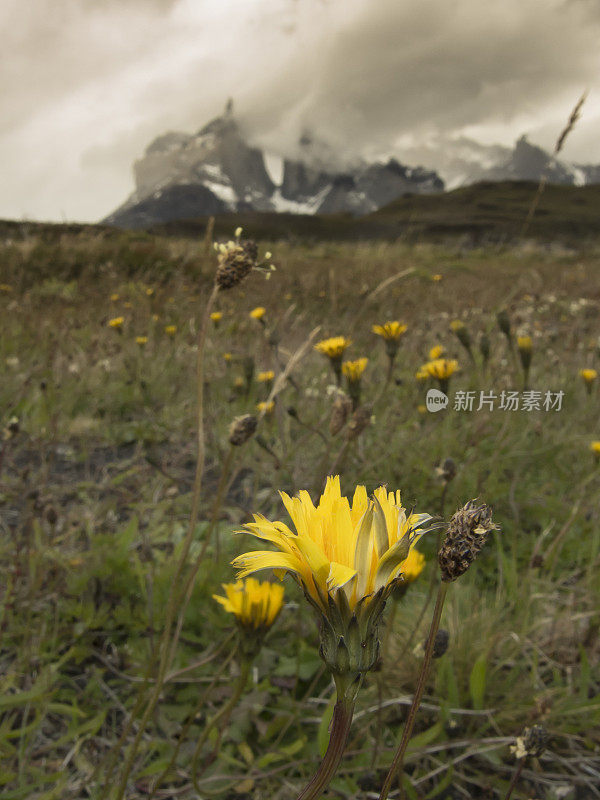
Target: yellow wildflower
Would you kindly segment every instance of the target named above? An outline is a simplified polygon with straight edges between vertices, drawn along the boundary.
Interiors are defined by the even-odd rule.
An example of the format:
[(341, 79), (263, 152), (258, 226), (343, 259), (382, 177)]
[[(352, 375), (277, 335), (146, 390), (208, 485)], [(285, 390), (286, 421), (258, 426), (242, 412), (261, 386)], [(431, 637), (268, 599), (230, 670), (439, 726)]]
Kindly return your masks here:
[(175, 335), (177, 331), (177, 326), (175, 325), (169, 325), (165, 326), (164, 331), (167, 335), (171, 337)]
[(342, 365), (342, 372), (349, 382), (352, 383), (360, 381), (362, 375), (368, 362), (368, 357), (362, 357), (353, 361), (345, 361)]
[(148, 341), (148, 337), (146, 336), (137, 336), (135, 341), (137, 345), (142, 346), (146, 345)]
[(258, 372), (256, 380), (259, 382), (264, 383), (268, 383), (273, 381), (275, 375), (273, 370), (266, 370), (268, 371)]
[(431, 280), (435, 282), (438, 282), (442, 280), (443, 278), (442, 274), (441, 274), (437, 273), (439, 274), (434, 274), (431, 276)]
[(451, 330), (455, 333), (464, 328), (465, 328), (465, 323), (459, 319), (455, 319), (450, 322), (449, 326)]
[(580, 378), (582, 378), (586, 385), (591, 385), (596, 379), (598, 374), (596, 370), (592, 368), (584, 368), (579, 371)]
[(215, 311), (210, 314), (210, 319), (215, 323), (216, 323), (220, 322), (223, 316), (223, 313), (219, 311)]
[(398, 321), (389, 321), (381, 325), (372, 325), (372, 332), (382, 337), (386, 340), (398, 340), (407, 330), (408, 326)]
[(154, 294), (154, 289), (150, 287), (145, 288), (145, 292), (148, 297), (152, 297)]
[(133, 305), (130, 301), (127, 301), (123, 303), (125, 309), (130, 309), (134, 306)]
[(227, 352), (223, 353), (223, 359), (227, 362), (231, 362), (233, 358), (232, 354), (230, 352)]
[(273, 625), (283, 606), (284, 589), (281, 585), (268, 582), (260, 582), (253, 578), (247, 578), (246, 580), (228, 584), (222, 584), (226, 596), (213, 595), (214, 599), (224, 607), (226, 611), (235, 615), (236, 619), (241, 626), (255, 630), (269, 628)]
[(442, 345), (436, 345), (430, 349), (429, 354), (429, 360), (436, 360), (440, 358), (444, 355), (445, 351), (445, 347)]
[(120, 317), (113, 318), (108, 321), (108, 326), (114, 329), (118, 329), (122, 328), (124, 321), (124, 317), (120, 316)]
[(253, 319), (260, 321), (262, 320), (266, 313), (266, 309), (260, 306), (255, 308), (250, 312), (249, 316)]
[(113, 302), (117, 302), (120, 299), (120, 295), (118, 293), (114, 293), (110, 296), (110, 300)]
[(523, 336), (519, 336), (517, 339), (517, 346), (519, 350), (526, 351), (531, 351), (533, 346), (532, 340), (530, 336), (527, 335)]
[(600, 442), (599, 440), (595, 440), (590, 443), (590, 449), (595, 455), (600, 457)]
[(281, 497), (295, 528), (295, 533), (283, 522), (271, 522), (261, 515), (254, 515), (254, 522), (244, 526), (244, 530), (258, 538), (272, 543), (280, 552), (264, 551), (249, 552), (235, 558), (232, 564), (240, 570), (239, 579), (263, 569), (273, 569), (281, 575), (289, 572), (298, 580), (311, 603), (327, 617), (331, 614), (330, 601), (339, 606), (347, 604), (351, 610), (383, 599), (398, 581), (403, 580), (404, 564), (431, 517), (426, 514), (407, 514), (401, 504), (400, 491), (389, 492), (381, 485), (370, 500), (364, 486), (357, 486), (351, 504), (341, 493), (339, 476), (329, 476), (325, 489), (316, 508), (307, 491), (301, 491), (294, 499), (280, 491)]
[(331, 359), (336, 359), (341, 357), (345, 349), (351, 344), (351, 340), (347, 339), (343, 336), (338, 336), (319, 341), (314, 347), (317, 351)]
[(459, 367), (457, 361), (453, 359), (447, 359), (439, 358), (431, 361), (424, 365), (424, 368), (430, 376), (439, 380), (447, 380), (456, 372)]
[(262, 401), (258, 403), (256, 407), (258, 411), (262, 413), (264, 411), (265, 414), (269, 414), (273, 412), (274, 408), (274, 401), (265, 402), (267, 401)]

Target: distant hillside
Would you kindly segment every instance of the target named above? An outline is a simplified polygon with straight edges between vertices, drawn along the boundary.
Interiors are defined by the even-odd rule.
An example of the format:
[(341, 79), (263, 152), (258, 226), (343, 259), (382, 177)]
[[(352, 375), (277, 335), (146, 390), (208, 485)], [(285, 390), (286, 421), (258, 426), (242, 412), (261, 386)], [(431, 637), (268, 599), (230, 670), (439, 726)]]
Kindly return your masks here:
[[(363, 239), (408, 237), (412, 239), (439, 240), (466, 234), (475, 242), (486, 240), (512, 240), (518, 238), (537, 188), (537, 182), (507, 182), (484, 182), (441, 194), (404, 196), (371, 214), (358, 218), (347, 215), (303, 215), (243, 213), (217, 216), (215, 230), (217, 235), (227, 236), (237, 224), (258, 238)], [(551, 241), (558, 239), (571, 242), (600, 236), (600, 185), (578, 186), (548, 185), (527, 233), (528, 237)], [(206, 226), (206, 217), (151, 226), (152, 231), (169, 235), (203, 236)]]
[[(535, 182), (504, 181), (499, 183), (484, 182), (441, 194), (405, 196), (368, 215), (357, 218), (349, 214), (327, 214), (309, 215), (248, 211), (236, 213), (221, 213), (216, 218), (214, 234), (216, 238), (230, 237), (236, 226), (241, 225), (247, 234), (258, 239), (304, 239), (323, 240), (398, 239), (439, 241), (465, 235), (474, 243), (490, 241), (512, 241), (518, 238), (537, 187)], [(600, 237), (600, 185), (578, 186), (548, 185), (527, 233), (527, 237), (547, 241), (559, 240), (575, 244)], [(0, 235), (4, 238), (18, 239), (34, 231), (48, 240), (60, 238), (61, 232), (123, 236), (124, 232), (110, 225), (56, 225), (26, 222), (0, 221)], [(205, 215), (147, 226), (143, 229), (155, 235), (190, 237), (200, 239), (204, 237), (209, 217)]]

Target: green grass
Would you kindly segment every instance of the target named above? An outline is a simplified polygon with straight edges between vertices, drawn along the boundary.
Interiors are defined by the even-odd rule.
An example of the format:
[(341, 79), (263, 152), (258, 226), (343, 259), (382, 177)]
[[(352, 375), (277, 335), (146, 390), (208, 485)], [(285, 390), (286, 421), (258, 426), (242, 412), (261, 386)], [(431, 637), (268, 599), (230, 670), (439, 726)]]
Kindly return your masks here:
[[(508, 747), (527, 724), (542, 723), (550, 730), (549, 754), (527, 765), (514, 797), (546, 797), (557, 784), (576, 784), (580, 797), (592, 797), (600, 764), (599, 654), (600, 474), (588, 444), (598, 438), (598, 387), (588, 396), (577, 371), (599, 363), (600, 276), (596, 246), (570, 251), (531, 245), (504, 249), (378, 241), (352, 244), (265, 242), (278, 268), (269, 281), (256, 272), (241, 286), (217, 298), (224, 320), (210, 331), (206, 360), (207, 462), (201, 512), (190, 559), (201, 550), (234, 416), (253, 411), (265, 390), (253, 381), (248, 396), (235, 385), (250, 357), (257, 369), (280, 369), (318, 324), (321, 336), (344, 334), (354, 340), (348, 357), (370, 357), (363, 381), (363, 401), (375, 402), (371, 424), (340, 457), (345, 434), (329, 435), (332, 377), (325, 359), (311, 349), (296, 369), (255, 438), (235, 456), (233, 477), (218, 522), (219, 558), (214, 537), (201, 566), (169, 682), (141, 742), (126, 797), (141, 797), (166, 765), (187, 722), (174, 770), (164, 779), (162, 797), (196, 798), (190, 775), (191, 753), (207, 719), (226, 702), (239, 664), (228, 636), (233, 624), (211, 596), (234, 576), (228, 561), (253, 543), (231, 533), (254, 512), (284, 519), (278, 489), (317, 491), (336, 458), (346, 493), (359, 483), (402, 488), (404, 505), (438, 514), (443, 491), (434, 467), (449, 456), (459, 467), (443, 501), (445, 517), (473, 496), (489, 503), (501, 528), (468, 574), (451, 586), (441, 625), (450, 632), (450, 650), (434, 667), (407, 762), (412, 797), (504, 797), (515, 764)], [(195, 458), (195, 340), (216, 264), (193, 239), (92, 229), (38, 229), (6, 235), (0, 254), (0, 315), (0, 429), (16, 415), (20, 431), (5, 437), (0, 484), (0, 555), (3, 577), (0, 616), (0, 798), (108, 797), (103, 781), (92, 783), (93, 767), (119, 738), (159, 635), (189, 514)], [(260, 654), (251, 684), (224, 734), (218, 758), (199, 779), (205, 797), (292, 797), (314, 771), (326, 735), (332, 688), (319, 660), (316, 621), (298, 589), (286, 580), (286, 607)], [(398, 740), (421, 660), (417, 646), (426, 636), (428, 616), (413, 630), (428, 593), (436, 547), (431, 537), (423, 543), (428, 568), (399, 605), (381, 669), (369, 676), (361, 693), (348, 751), (329, 796), (368, 798), (378, 791)], [(515, 329), (534, 336), (531, 389), (565, 391), (562, 411), (419, 413), (426, 389), (413, 378), (430, 347), (441, 342), (461, 364), (450, 391), (521, 389), (521, 372), (494, 320), (496, 311), (507, 306)], [(392, 381), (382, 394), (387, 365), (382, 341), (371, 333), (371, 325), (389, 319), (407, 322)], [(447, 324), (463, 318), (474, 340), (485, 330), (493, 343), (490, 364), (473, 366)], [(258, 304), (267, 307), (266, 329), (248, 317)], [(108, 328), (109, 318), (125, 317), (122, 333)], [(374, 296), (382, 280), (407, 272)], [(137, 335), (149, 337), (144, 348), (134, 343)], [(300, 422), (285, 412), (296, 407)], [(174, 338), (163, 329), (176, 324)]]

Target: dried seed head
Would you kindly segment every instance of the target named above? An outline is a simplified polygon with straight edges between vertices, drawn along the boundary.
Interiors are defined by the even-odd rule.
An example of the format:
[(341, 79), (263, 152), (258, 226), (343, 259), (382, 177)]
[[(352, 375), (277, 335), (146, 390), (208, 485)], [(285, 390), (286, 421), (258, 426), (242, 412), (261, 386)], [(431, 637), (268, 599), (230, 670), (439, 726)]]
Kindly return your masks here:
[(218, 266), (216, 274), (216, 282), (221, 290), (231, 289), (241, 282), (257, 264), (258, 250), (256, 243), (251, 240), (237, 242), (230, 242), (219, 250), (218, 259)]
[(449, 524), (446, 535), (438, 556), (442, 580), (446, 582), (454, 581), (464, 573), (475, 559), (485, 543), (490, 532), (499, 528), (492, 522), (492, 510), (485, 504), (477, 506), (473, 499), (454, 514)]
[(497, 317), (497, 322), (500, 329), (503, 334), (509, 338), (511, 337), (511, 328), (510, 319), (508, 313), (504, 308), (498, 312)]
[(349, 416), (352, 412), (352, 401), (347, 395), (340, 391), (337, 394), (333, 404), (329, 427), (330, 434), (333, 436), (340, 432), (346, 423)]
[(528, 755), (539, 757), (544, 751), (547, 748), (549, 737), (547, 730), (541, 725), (535, 725), (530, 728), (526, 728), (523, 733), (524, 745)]
[(349, 421), (346, 432), (346, 438), (350, 440), (356, 439), (360, 434), (364, 430), (368, 427), (371, 421), (372, 411), (372, 404), (366, 404), (357, 408), (352, 415)]
[(511, 751), (517, 759), (522, 759), (528, 756), (538, 757), (543, 753), (547, 746), (549, 737), (545, 728), (541, 725), (535, 725), (530, 728), (525, 728), (520, 736), (516, 738), (515, 744), (510, 747)]
[(240, 446), (250, 439), (255, 432), (257, 427), (257, 418), (251, 414), (247, 414), (234, 419), (230, 427), (229, 434), (229, 441), (232, 446)]
[(455, 461), (451, 458), (446, 458), (440, 465), (435, 468), (435, 472), (444, 484), (450, 483), (456, 475), (457, 471), (457, 466)]
[(486, 364), (489, 359), (490, 353), (490, 340), (488, 334), (482, 333), (479, 340), (479, 349), (483, 359)]
[(432, 657), (437, 659), (442, 657), (447, 651), (449, 644), (449, 632), (444, 629), (439, 629), (436, 634), (433, 647)]

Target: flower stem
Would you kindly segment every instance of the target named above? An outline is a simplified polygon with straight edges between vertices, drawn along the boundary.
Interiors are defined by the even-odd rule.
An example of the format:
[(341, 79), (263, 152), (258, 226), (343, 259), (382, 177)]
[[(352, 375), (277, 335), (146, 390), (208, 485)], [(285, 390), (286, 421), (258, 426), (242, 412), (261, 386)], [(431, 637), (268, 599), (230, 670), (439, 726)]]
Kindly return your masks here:
[(350, 729), (354, 708), (354, 699), (343, 698), (337, 700), (334, 708), (329, 743), (325, 755), (316, 773), (300, 794), (296, 800), (317, 800), (329, 784), (338, 767), (345, 749)]
[(435, 639), (439, 626), (448, 585), (442, 581), (439, 588), (434, 611), (425, 648), (425, 655), (418, 679), (417, 685), (403, 733), (400, 745), (388, 773), (380, 794), (379, 800), (385, 800), (388, 796), (394, 777), (398, 774), (399, 781), (402, 782), (403, 762), (405, 753), (410, 740), (427, 679), (432, 658)]
[(525, 762), (524, 758), (519, 761), (518, 766), (514, 773), (506, 795), (504, 800), (509, 800), (516, 785), (523, 769)]

